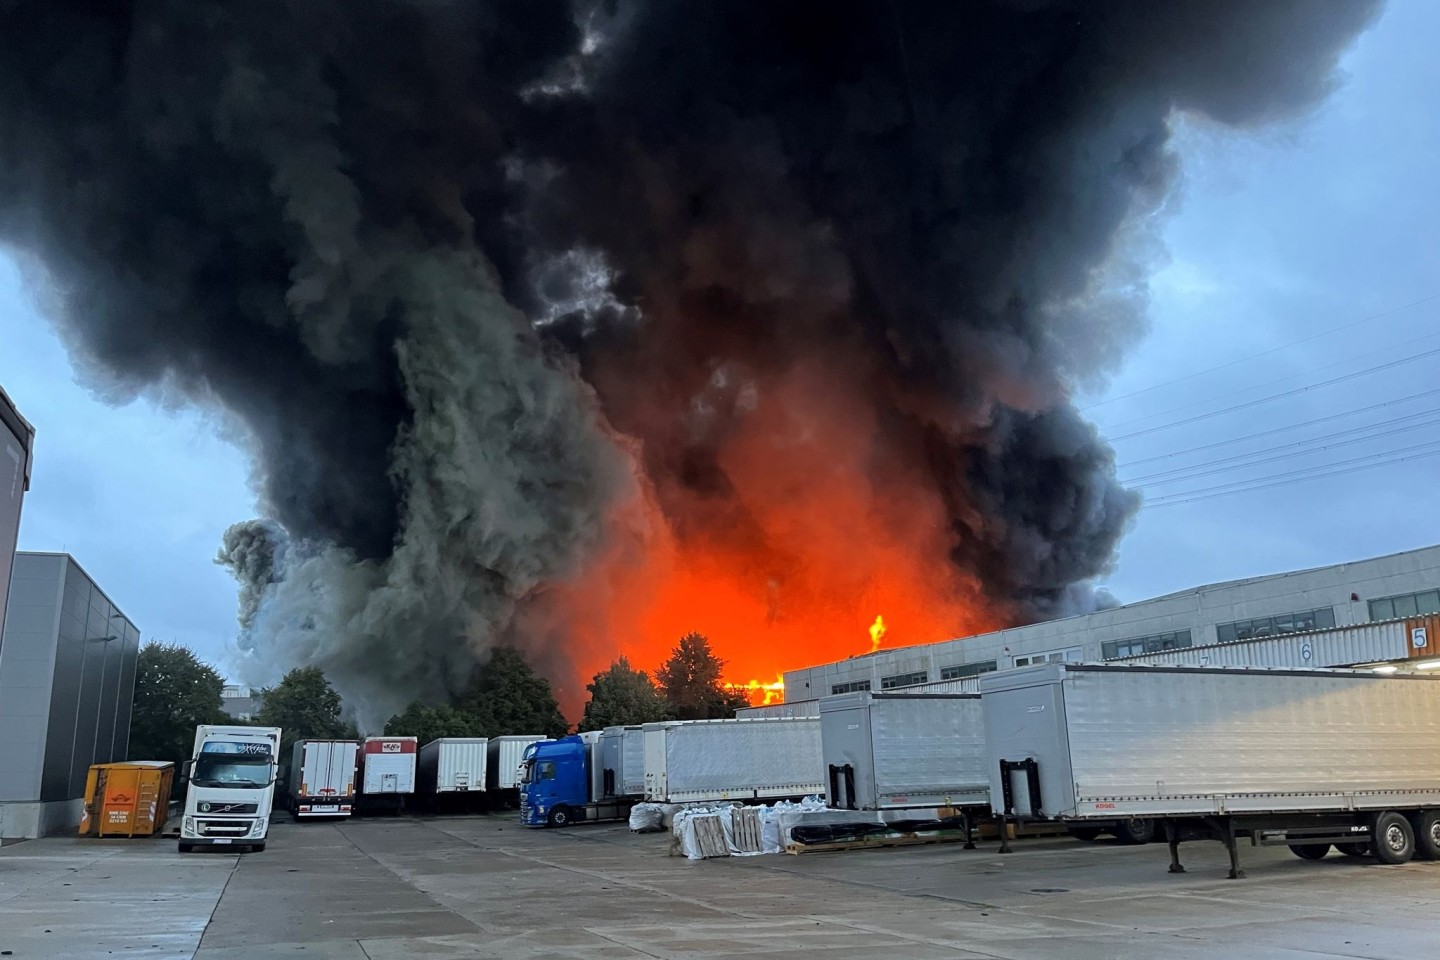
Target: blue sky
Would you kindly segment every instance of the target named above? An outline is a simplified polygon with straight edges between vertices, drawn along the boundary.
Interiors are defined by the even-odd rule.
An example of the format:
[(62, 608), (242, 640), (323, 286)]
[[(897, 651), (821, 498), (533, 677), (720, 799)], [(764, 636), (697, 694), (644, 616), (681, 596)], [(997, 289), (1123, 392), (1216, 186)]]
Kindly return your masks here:
[[(1426, 442), (1440, 449), (1440, 397), (1402, 399), (1440, 386), (1440, 355), (1407, 359), (1440, 348), (1440, 162), (1440, 65), (1432, 41), (1440, 32), (1440, 3), (1397, 1), (1345, 59), (1346, 83), (1317, 112), (1291, 125), (1244, 134), (1181, 121), (1176, 140), (1185, 177), (1160, 230), (1168, 253), (1152, 277), (1151, 329), (1104, 388), (1078, 401), (1114, 442), (1125, 479), (1196, 465), (1214, 473), (1171, 474), (1143, 484), (1150, 499), (1121, 548), (1108, 587), (1124, 601), (1209, 582), (1370, 556), (1437, 542), (1435, 479), (1440, 457), (1412, 459), (1323, 479), (1278, 476), (1343, 461), (1360, 467), (1376, 458), (1423, 457)], [(14, 266), (0, 257), (0, 382), (38, 430), (34, 478), (21, 527), (21, 549), (70, 551), (149, 638), (180, 641), (221, 663), (234, 633), (234, 583), (212, 562), (223, 528), (256, 512), (247, 459), (210, 416), (144, 399), (117, 407), (103, 403), (78, 384), (62, 345), (23, 290)], [(1177, 504), (1225, 484), (1253, 478), (1277, 486)], [(1167, 425), (1284, 391), (1301, 393), (1175, 427)], [(1275, 460), (1243, 469), (1217, 461), (1253, 451)], [(1185, 455), (1181, 451), (1272, 430), (1269, 436)], [(1280, 429), (1325, 417), (1335, 418), (1300, 430)], [(1386, 435), (1364, 440), (1367, 423)]]

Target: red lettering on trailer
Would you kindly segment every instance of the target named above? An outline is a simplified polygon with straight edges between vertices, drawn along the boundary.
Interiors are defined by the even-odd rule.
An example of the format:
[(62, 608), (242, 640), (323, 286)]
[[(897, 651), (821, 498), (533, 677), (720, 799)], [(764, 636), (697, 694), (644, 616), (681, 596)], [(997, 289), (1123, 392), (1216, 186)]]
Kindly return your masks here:
[(1096, 809), (1115, 809), (1116, 804), (1108, 802), (1098, 802), (1094, 805)]

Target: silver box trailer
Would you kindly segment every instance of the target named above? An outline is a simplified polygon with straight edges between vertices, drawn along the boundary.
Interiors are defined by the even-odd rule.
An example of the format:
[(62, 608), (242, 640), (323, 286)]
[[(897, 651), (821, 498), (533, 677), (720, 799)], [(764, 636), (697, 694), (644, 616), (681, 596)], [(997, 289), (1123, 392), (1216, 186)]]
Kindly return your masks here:
[(1348, 856), (1372, 854), (1387, 864), (1440, 855), (1440, 677), (1353, 670), (1300, 670), (1055, 663), (989, 675), (982, 682), (982, 701), (990, 764), (991, 805), (1006, 818), (1056, 818), (1077, 824), (1143, 818), (1162, 825), (1171, 844), (1173, 872), (1181, 872), (1176, 845), (1181, 839), (1218, 838), (1231, 850), (1231, 876), (1241, 876), (1235, 842), (1241, 836), (1255, 843), (1286, 843), (1301, 857), (1319, 859), (1335, 844)]
[(602, 771), (602, 797), (644, 796), (644, 730), (640, 725), (606, 727), (601, 733), (599, 756), (599, 765)]
[(517, 789), (520, 782), (520, 766), (523, 759), (525, 747), (531, 743), (547, 739), (544, 735), (506, 735), (489, 739), (487, 746), (488, 755), (486, 780), (487, 790), (496, 792)]
[(737, 708), (735, 712), (735, 718), (742, 719), (815, 717), (820, 715), (820, 698), (778, 702), (762, 705)]
[(480, 793), (485, 791), (488, 754), (487, 738), (457, 738), (447, 737), (434, 740), (421, 747), (418, 758), (419, 791), (429, 794), (457, 794)]
[(644, 729), (645, 800), (670, 802), (797, 797), (824, 793), (819, 718), (771, 719), (727, 719), (646, 723)]
[(979, 694), (859, 693), (830, 696), (819, 701), (822, 750), (830, 805), (844, 809), (883, 810), (953, 807), (988, 807), (990, 797), (989, 758), (985, 746), (982, 706)]
[(291, 809), (296, 818), (350, 816), (355, 802), (359, 741), (349, 740), (303, 739), (293, 743), (288, 783)]

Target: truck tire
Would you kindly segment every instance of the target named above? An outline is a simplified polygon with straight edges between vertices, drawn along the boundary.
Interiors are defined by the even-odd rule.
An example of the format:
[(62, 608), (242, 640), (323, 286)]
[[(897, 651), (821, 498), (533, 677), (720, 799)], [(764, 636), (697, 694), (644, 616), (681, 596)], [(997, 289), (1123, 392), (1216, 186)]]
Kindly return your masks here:
[(1385, 811), (1375, 817), (1372, 833), (1375, 859), (1380, 863), (1394, 865), (1406, 863), (1412, 859), (1416, 851), (1416, 843), (1414, 831), (1409, 820), (1402, 814), (1392, 811)]
[(1330, 852), (1331, 844), (1292, 844), (1288, 847), (1294, 855), (1302, 859), (1311, 860), (1321, 860)]
[(1134, 845), (1149, 843), (1155, 836), (1155, 822), (1147, 818), (1130, 818), (1117, 824), (1114, 834), (1122, 843)]
[(1066, 829), (1070, 835), (1075, 838), (1085, 842), (1095, 842), (1102, 832), (1101, 828), (1084, 826), (1071, 826)]
[(250, 852), (255, 853), (264, 852), (267, 845), (263, 842), (256, 844), (252, 844), (250, 847)]
[(1429, 810), (1412, 813), (1411, 821), (1415, 836), (1415, 857), (1426, 860), (1440, 860), (1440, 811)]
[(178, 852), (182, 854), (194, 852), (194, 844), (181, 841), (178, 844)]
[(547, 817), (547, 823), (549, 827), (561, 828), (570, 826), (573, 821), (573, 817), (569, 808), (563, 805), (559, 805), (552, 809)]
[(1342, 854), (1347, 857), (1354, 858), (1362, 858), (1369, 857), (1373, 851), (1370, 842), (1356, 842), (1354, 843), (1341, 843), (1335, 844), (1335, 848)]

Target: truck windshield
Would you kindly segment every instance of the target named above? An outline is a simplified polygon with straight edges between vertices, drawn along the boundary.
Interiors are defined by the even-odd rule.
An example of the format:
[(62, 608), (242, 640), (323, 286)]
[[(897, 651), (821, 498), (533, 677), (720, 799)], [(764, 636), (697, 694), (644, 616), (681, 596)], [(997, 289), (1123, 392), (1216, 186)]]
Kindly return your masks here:
[(250, 757), (230, 755), (202, 755), (196, 761), (191, 781), (195, 786), (226, 788), (254, 788), (267, 786), (270, 780), (270, 766), (267, 757), (260, 756)]

